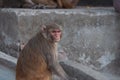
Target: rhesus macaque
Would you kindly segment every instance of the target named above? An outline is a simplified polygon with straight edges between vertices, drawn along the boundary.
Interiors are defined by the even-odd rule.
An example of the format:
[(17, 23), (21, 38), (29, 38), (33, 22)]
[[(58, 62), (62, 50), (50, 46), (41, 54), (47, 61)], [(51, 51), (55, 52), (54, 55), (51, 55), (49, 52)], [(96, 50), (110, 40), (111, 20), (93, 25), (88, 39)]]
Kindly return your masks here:
[(23, 4), (24, 4), (23, 7), (28, 8), (74, 8), (76, 6), (79, 1), (80, 0), (22, 0)]
[(45, 25), (44, 26), (39, 33), (35, 34), (37, 35), (35, 36), (30, 40), (29, 41), (22, 50), (20, 54), (17, 62), (16, 71), (16, 80), (52, 80), (52, 73), (54, 73), (61, 77), (62, 79), (63, 80), (77, 80), (73, 78), (71, 78), (65, 73), (63, 69), (58, 62), (57, 57), (57, 44), (60, 40), (62, 36), (62, 30), (61, 26), (55, 23), (51, 23), (53, 24)]

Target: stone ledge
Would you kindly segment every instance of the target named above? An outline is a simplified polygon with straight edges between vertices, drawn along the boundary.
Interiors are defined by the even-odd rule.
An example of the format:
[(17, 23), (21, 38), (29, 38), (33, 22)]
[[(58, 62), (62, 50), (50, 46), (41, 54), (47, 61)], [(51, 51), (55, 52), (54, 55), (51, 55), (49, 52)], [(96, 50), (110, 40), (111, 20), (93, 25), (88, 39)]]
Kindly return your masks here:
[[(73, 67), (73, 72), (71, 71), (73, 73), (79, 74), (83, 75), (82, 72), (86, 74), (86, 79), (82, 79), (85, 80), (109, 80), (109, 78), (105, 76), (101, 73), (92, 69), (89, 67), (85, 66), (81, 64), (79, 64), (73, 61), (69, 60), (70, 61), (64, 61), (64, 64), (70, 67), (67, 68), (72, 67)], [(74, 76), (81, 77), (80, 75), (71, 74)], [(90, 77), (87, 77), (88, 74)], [(76, 69), (76, 73), (75, 70), (74, 69)], [(81, 78), (77, 79), (79, 80)], [(68, 71), (70, 72), (69, 69)], [(84, 74), (84, 76), (85, 76), (85, 75)]]
[(4, 53), (0, 51), (0, 64), (2, 64), (6, 66), (7, 67), (11, 68), (15, 70), (17, 59)]
[(113, 14), (111, 15), (117, 14), (119, 13), (116, 13), (113, 7), (78, 7), (78, 9), (28, 9), (14, 8), (1, 8), (0, 11), (5, 12), (12, 12), (17, 13), (15, 14), (19, 16), (30, 15), (38, 15), (44, 13), (48, 13), (49, 15), (49, 13), (64, 14), (68, 15), (71, 14), (76, 14), (89, 15), (90, 17), (90, 13), (93, 14), (94, 17), (96, 15), (94, 14), (99, 15), (109, 15)]

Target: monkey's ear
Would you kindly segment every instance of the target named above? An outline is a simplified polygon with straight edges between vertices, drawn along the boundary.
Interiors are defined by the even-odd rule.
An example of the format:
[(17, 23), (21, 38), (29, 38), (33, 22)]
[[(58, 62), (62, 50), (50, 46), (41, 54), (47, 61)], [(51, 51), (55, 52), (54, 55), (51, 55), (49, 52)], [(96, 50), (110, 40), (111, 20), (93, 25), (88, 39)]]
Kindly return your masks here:
[(43, 25), (41, 26), (41, 30), (43, 37), (47, 39), (46, 27), (47, 26)]
[(40, 30), (42, 31), (40, 32), (45, 32), (46, 30), (46, 26), (44, 25), (42, 25)]

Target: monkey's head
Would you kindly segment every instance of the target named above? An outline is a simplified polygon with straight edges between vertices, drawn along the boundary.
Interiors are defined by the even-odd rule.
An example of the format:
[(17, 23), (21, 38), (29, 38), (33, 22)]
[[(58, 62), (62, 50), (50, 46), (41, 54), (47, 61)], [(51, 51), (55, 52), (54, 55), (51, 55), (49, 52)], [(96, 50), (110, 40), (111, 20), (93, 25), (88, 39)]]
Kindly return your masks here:
[(42, 27), (42, 33), (44, 37), (45, 38), (51, 42), (59, 42), (62, 36), (62, 26), (59, 25), (55, 23), (50, 23), (52, 24), (44, 25)]

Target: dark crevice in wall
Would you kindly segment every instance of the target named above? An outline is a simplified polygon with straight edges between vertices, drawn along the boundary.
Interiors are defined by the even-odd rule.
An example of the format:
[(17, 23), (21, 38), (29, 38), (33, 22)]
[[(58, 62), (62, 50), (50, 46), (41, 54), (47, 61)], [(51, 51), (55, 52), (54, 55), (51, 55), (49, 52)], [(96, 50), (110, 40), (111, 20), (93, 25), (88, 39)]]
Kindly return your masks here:
[(79, 4), (77, 5), (82, 6), (105, 6), (103, 7), (107, 6), (105, 7), (109, 6), (113, 6), (113, 0), (80, 0)]

